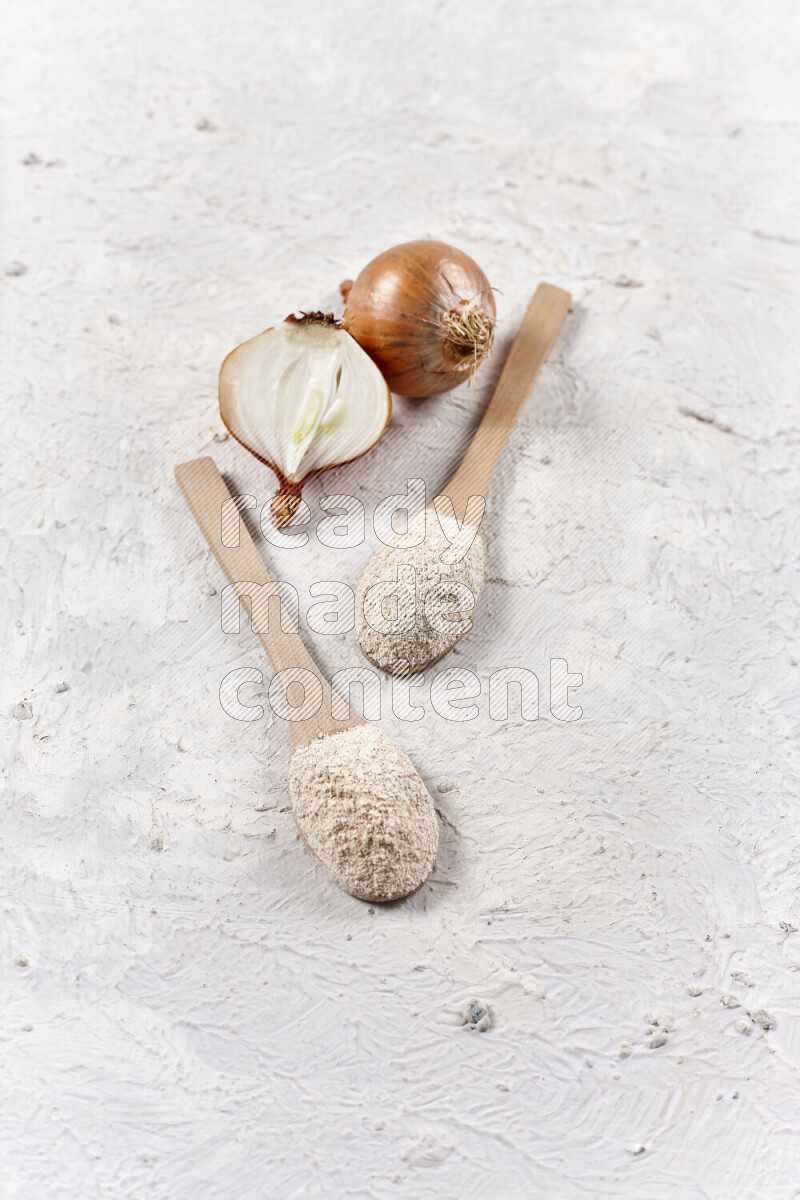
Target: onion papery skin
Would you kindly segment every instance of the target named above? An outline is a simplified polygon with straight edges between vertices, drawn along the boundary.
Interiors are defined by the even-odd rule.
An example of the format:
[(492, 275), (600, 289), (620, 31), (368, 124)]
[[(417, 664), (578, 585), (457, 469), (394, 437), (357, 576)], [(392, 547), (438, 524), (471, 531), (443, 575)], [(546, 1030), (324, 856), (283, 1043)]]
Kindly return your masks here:
[(492, 288), (485, 274), (468, 255), (442, 242), (422, 240), (401, 244), (379, 255), (364, 268), (352, 285), (348, 280), (340, 286), (346, 303), (342, 324), (379, 366), (393, 393), (419, 399), (441, 394), (470, 379), (491, 348), (496, 314)]

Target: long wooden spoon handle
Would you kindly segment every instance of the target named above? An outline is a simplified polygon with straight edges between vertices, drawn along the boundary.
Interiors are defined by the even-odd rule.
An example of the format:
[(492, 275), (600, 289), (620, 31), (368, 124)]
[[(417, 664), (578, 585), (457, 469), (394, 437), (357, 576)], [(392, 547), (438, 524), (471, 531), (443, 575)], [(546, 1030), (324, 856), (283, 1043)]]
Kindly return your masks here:
[(513, 343), (492, 398), (460, 467), (442, 493), (449, 496), (457, 516), (461, 519), (470, 495), (485, 496), (497, 460), (522, 406), (556, 338), (570, 307), (571, 297), (566, 291), (545, 282), (538, 286)]
[(276, 672), (293, 666), (320, 674), (299, 636), (272, 582), (262, 559), (239, 513), (234, 500), (213, 460), (205, 457), (175, 466), (175, 475), (200, 529), (243, 606), (250, 611), (252, 622)]
[[(287, 696), (292, 751), (320, 736), (363, 724), (363, 718), (340, 702), (334, 707), (330, 685), (309, 654), (296, 631), (250, 535), (240, 517), (234, 500), (212, 459), (206, 457), (178, 465), (175, 474), (196, 521), (245, 610), (250, 612), (252, 623), (277, 673), (288, 672), (280, 681)], [(289, 688), (300, 690), (299, 696), (291, 696)]]

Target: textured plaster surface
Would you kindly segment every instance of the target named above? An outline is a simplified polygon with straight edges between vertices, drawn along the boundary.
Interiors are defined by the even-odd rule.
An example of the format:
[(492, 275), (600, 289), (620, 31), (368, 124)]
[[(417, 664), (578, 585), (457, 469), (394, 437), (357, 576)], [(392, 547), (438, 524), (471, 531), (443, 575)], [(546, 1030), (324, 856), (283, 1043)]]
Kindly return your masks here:
[[(260, 1), (8, 2), (3, 11), (2, 316), (7, 339), (3, 379), (2, 718), (6, 772), (0, 845), (0, 1195), (5, 1200), (246, 1200), (264, 1197), (484, 1197), (789, 1200), (800, 1185), (800, 917), (797, 845), (798, 407), (798, 36), (795, 4), (686, 0), (286, 5)], [(431, 881), (405, 904), (368, 907), (337, 890), (302, 848), (287, 805), (288, 728), (275, 716), (235, 722), (219, 706), (220, 680), (235, 667), (264, 669), (264, 685), (241, 693), (264, 704), (270, 675), (253, 632), (221, 633), (219, 575), (172, 480), (174, 462), (210, 453), (238, 489), (269, 500), (272, 477), (221, 432), (215, 374), (229, 349), (293, 309), (334, 307), (339, 283), (385, 246), (421, 235), (449, 240), (474, 255), (499, 290), (500, 345), (480, 387), (418, 405), (398, 400), (390, 430), (370, 456), (307, 487), (311, 538), (300, 550), (263, 549), (275, 576), (298, 586), (304, 631), (327, 672), (361, 663), (352, 634), (308, 635), (309, 585), (331, 579), (354, 586), (378, 541), (332, 552), (314, 535), (322, 495), (350, 491), (371, 508), (415, 475), (436, 489), (459, 461), (528, 296), (541, 277), (571, 289), (575, 309), (499, 464), (484, 521), (488, 576), (475, 626), (443, 665), (471, 669), (484, 684), (476, 720), (453, 723), (433, 712), (426, 679), (422, 721), (395, 717), (386, 682), (381, 726), (413, 758), (441, 811), (440, 859)], [(541, 679), (540, 720), (491, 721), (484, 689), (492, 671), (523, 664)], [(560, 722), (549, 713), (549, 659), (583, 674), (580, 721)], [(488, 1030), (461, 1020), (471, 999), (492, 1010)]]

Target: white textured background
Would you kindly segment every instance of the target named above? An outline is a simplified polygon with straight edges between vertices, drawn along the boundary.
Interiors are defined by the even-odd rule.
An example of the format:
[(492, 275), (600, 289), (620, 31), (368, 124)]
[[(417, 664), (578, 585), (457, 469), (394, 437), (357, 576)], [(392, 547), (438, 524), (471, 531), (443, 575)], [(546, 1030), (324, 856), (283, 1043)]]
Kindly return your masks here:
[[(2, 314), (12, 353), (3, 374), (3, 731), (9, 768), (0, 839), (0, 1194), (4, 1200), (247, 1200), (327, 1197), (782, 1200), (800, 1194), (800, 922), (795, 749), (798, 598), (798, 35), (795, 0), (704, 0), (360, 3), (140, 0), (137, 4), (8, 0), (4, 19)], [(496, 285), (505, 346), (539, 278), (571, 288), (576, 308), (502, 459), (485, 516), (489, 579), (476, 627), (449, 661), (479, 674), (524, 663), (543, 680), (539, 722), (468, 722), (383, 720), (426, 778), (443, 816), (440, 861), (432, 881), (409, 902), (374, 911), (334, 889), (302, 849), (286, 804), (287, 730), (276, 722), (235, 723), (216, 697), (226, 670), (265, 664), (255, 636), (220, 633), (218, 574), (171, 478), (175, 461), (210, 452), (236, 485), (268, 500), (272, 477), (220, 433), (215, 394), (217, 366), (232, 347), (293, 309), (335, 305), (338, 283), (385, 246), (417, 236), (442, 237), (472, 253)], [(484, 372), (481, 402), (469, 390), (416, 407), (399, 402), (390, 432), (370, 456), (306, 489), (313, 515), (324, 491), (355, 491), (370, 506), (418, 473), (434, 488), (446, 480), (476, 423), (497, 365)], [(275, 572), (306, 590), (315, 578), (355, 582), (376, 542), (334, 556), (313, 538), (305, 550), (264, 555)], [(584, 673), (582, 721), (561, 725), (547, 711), (549, 657)], [(361, 661), (349, 636), (315, 640), (325, 670)], [(474, 995), (493, 1006), (495, 1027), (482, 1035), (460, 1025), (463, 1003)]]

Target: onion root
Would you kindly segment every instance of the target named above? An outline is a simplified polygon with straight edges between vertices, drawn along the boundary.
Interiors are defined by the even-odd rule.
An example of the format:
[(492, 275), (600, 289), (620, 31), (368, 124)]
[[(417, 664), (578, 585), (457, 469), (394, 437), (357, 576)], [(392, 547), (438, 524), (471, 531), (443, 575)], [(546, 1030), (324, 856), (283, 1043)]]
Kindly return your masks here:
[(270, 511), (276, 526), (279, 528), (290, 523), (299, 507), (301, 499), (301, 483), (292, 483), (283, 479), (281, 485), (275, 493), (270, 504)]
[(446, 334), (446, 345), (456, 359), (470, 357), (473, 361), (473, 373), (490, 352), (493, 344), (496, 323), (493, 317), (482, 307), (471, 305), (460, 304), (440, 318), (441, 325)]

